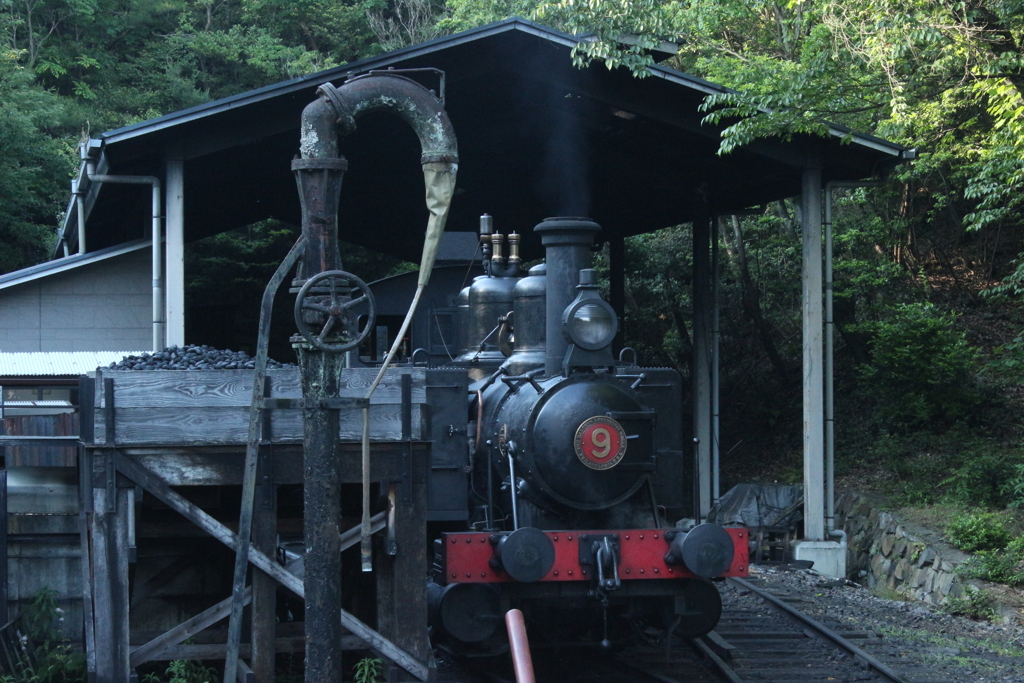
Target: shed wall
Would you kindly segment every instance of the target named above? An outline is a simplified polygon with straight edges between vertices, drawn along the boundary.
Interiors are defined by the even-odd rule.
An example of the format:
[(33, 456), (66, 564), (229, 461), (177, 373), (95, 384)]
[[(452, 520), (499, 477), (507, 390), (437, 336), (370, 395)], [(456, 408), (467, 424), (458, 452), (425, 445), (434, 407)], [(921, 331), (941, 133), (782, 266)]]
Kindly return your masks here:
[(143, 249), (8, 288), (0, 291), (0, 352), (54, 351), (98, 351), (116, 349), (149, 349), (152, 344), (151, 310), (152, 300), (150, 251)]

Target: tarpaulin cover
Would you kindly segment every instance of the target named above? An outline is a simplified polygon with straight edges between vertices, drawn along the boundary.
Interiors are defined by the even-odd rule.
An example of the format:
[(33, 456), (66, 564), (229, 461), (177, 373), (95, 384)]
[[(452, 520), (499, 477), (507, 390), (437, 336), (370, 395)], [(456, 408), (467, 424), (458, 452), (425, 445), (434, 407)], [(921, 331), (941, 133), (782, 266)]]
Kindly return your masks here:
[(803, 485), (790, 485), (745, 483), (737, 485), (721, 497), (716, 510), (712, 510), (710, 518), (716, 519), (719, 524), (741, 524), (751, 529), (764, 527), (783, 526), (792, 526), (802, 520)]

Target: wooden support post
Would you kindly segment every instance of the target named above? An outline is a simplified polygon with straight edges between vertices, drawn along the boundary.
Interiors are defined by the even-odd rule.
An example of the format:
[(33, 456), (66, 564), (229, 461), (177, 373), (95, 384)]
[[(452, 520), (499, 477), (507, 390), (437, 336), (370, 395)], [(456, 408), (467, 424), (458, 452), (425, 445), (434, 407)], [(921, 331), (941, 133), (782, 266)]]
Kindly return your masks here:
[[(395, 561), (397, 545), (391, 535), (394, 530), (393, 524), (389, 524), (388, 528), (389, 534), (377, 544), (378, 549), (383, 549), (384, 552), (378, 552), (374, 564), (374, 572), (376, 581), (377, 603), (377, 630), (386, 638), (393, 639), (396, 629), (396, 603), (394, 591)], [(390, 483), (388, 487), (389, 519), (394, 520), (397, 483)]]
[(7, 588), (8, 578), (7, 530), (8, 526), (7, 505), (7, 470), (0, 470), (0, 624), (5, 624), (9, 621), (8, 610), (8, 592)]
[(426, 585), (423, 568), (428, 566), (426, 542), (426, 480), (428, 464), (428, 452), (409, 449), (404, 457), (408, 458), (412, 476), (408, 497), (400, 491), (396, 497), (395, 522), (395, 537), (397, 549), (393, 564), (391, 613), (387, 620), (392, 633), (381, 633), (418, 661), (426, 664), (433, 675), (431, 652), (425, 625), (427, 620)]
[[(95, 636), (97, 644), (102, 645), (96, 648), (96, 674), (98, 683), (115, 683), (128, 680), (129, 674), (128, 573), (128, 514), (129, 497), (127, 489), (114, 489), (114, 502), (106, 500), (110, 493), (106, 487), (93, 489), (95, 512), (91, 517), (92, 550), (91, 555), (93, 583)], [(112, 508), (108, 513), (100, 512)]]
[[(277, 585), (273, 578), (259, 570), (254, 570), (252, 581), (253, 602), (251, 619), (252, 623), (252, 644), (251, 671), (257, 683), (272, 683), (274, 679), (275, 659), (276, 591)], [(270, 556), (275, 552), (277, 541), (277, 495), (271, 468), (272, 461), (271, 446), (262, 446), (268, 452), (260, 454), (260, 469), (257, 478), (252, 534), (253, 548)], [(239, 674), (243, 670), (240, 661)]]
[[(93, 579), (91, 559), (90, 536), (93, 514), (85, 511), (83, 499), (83, 508), (79, 515), (79, 524), (82, 582), (82, 595), (84, 630), (84, 647), (86, 658), (86, 673), (89, 681), (95, 680), (96, 672), (96, 645), (94, 629), (95, 625), (93, 607)], [(92, 504), (92, 493), (91, 482), (89, 482), (88, 494), (90, 508)]]

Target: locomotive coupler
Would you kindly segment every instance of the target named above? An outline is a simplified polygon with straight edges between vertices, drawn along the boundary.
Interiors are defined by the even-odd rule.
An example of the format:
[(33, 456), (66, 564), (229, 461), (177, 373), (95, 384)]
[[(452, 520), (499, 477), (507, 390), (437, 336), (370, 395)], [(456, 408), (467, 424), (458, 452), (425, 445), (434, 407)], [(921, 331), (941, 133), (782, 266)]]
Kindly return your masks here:
[(595, 565), (597, 569), (597, 586), (599, 591), (606, 591), (615, 590), (621, 587), (621, 581), (617, 571), (620, 560), (620, 546), (618, 534), (585, 534), (580, 537), (579, 550), (579, 565)]

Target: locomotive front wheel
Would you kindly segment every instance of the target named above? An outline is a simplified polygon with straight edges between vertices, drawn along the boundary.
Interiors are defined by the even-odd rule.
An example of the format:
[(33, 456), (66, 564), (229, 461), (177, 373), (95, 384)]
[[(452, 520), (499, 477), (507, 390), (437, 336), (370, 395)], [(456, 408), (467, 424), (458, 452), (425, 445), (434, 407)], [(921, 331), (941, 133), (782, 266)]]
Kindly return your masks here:
[(296, 325), (303, 338), (315, 348), (329, 352), (340, 353), (356, 347), (369, 335), (375, 320), (375, 300), (367, 284), (356, 276), (344, 271), (334, 270), (320, 273), (305, 281), (297, 296), (294, 309)]

